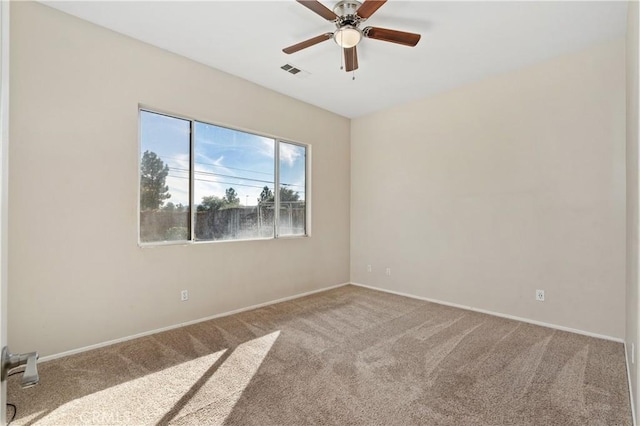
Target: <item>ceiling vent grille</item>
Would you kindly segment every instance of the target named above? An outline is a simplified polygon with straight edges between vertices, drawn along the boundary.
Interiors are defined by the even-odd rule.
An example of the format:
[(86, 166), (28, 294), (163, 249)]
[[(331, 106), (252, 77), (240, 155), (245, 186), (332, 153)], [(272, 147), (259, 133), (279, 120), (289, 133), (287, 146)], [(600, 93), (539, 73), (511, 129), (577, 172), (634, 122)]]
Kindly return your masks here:
[(280, 67), (280, 68), (285, 71), (289, 73), (298, 77), (306, 77), (310, 75), (310, 73), (299, 68), (291, 64), (286, 64)]

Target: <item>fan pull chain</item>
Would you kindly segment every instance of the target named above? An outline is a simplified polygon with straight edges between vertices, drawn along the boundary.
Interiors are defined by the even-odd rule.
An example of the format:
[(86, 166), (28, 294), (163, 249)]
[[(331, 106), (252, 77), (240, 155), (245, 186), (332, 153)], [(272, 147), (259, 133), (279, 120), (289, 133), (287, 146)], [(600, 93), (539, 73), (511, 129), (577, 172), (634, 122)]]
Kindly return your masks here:
[[(352, 63), (356, 64), (355, 63), (356, 59), (355, 57), (356, 53), (355, 47), (352, 51)], [(352, 71), (352, 81), (355, 81), (355, 67)]]
[(344, 68), (343, 64), (344, 62), (343, 51), (342, 47), (339, 51), (340, 51), (340, 70), (343, 70)]

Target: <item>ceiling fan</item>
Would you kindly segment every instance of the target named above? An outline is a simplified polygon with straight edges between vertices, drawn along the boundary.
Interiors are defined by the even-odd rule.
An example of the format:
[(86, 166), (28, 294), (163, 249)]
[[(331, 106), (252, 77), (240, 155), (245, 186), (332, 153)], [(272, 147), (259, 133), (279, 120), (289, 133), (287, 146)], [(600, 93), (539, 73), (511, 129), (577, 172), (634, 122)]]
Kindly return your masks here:
[(366, 0), (362, 3), (356, 0), (343, 0), (338, 2), (332, 11), (316, 0), (296, 0), (296, 1), (327, 20), (333, 22), (337, 29), (333, 32), (328, 32), (293, 45), (283, 49), (283, 53), (290, 54), (296, 52), (319, 43), (333, 38), (336, 43), (343, 49), (346, 68), (347, 73), (358, 69), (358, 63), (356, 47), (364, 37), (403, 45), (412, 47), (416, 46), (421, 37), (420, 34), (411, 33), (388, 29), (368, 26), (362, 29), (358, 26), (371, 17), (387, 0)]

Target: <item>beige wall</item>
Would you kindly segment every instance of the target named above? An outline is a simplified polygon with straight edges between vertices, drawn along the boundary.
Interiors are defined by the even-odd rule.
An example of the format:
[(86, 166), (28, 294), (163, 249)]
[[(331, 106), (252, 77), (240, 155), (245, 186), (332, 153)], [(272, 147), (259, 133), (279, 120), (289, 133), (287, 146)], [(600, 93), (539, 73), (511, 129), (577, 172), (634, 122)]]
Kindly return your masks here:
[[(624, 39), (619, 39), (587, 50), (473, 84), (449, 92), (353, 120), (351, 131), (351, 278), (353, 282), (530, 319), (623, 339), (625, 328), (625, 136)], [(546, 290), (546, 301), (542, 303), (534, 300), (535, 289)], [(392, 276), (385, 276), (385, 267), (391, 267)], [(374, 270), (368, 274), (366, 265), (371, 264)]]
[[(11, 140), (9, 276), (9, 342), (13, 351), (39, 350), (42, 355), (53, 354), (349, 281), (349, 120), (61, 13), (37, 3), (12, 3), (11, 26)], [(312, 202), (313, 234), (311, 238), (139, 248), (137, 242), (138, 103), (212, 122), (312, 144)], [(189, 289), (190, 301), (180, 302), (180, 289)]]
[[(625, 338), (631, 385), (636, 409), (640, 407), (638, 393), (637, 345), (640, 341), (638, 323), (638, 292), (639, 288), (638, 271), (638, 262), (640, 238), (638, 205), (640, 201), (639, 192), (639, 181), (640, 177), (638, 165), (639, 151), (639, 135), (640, 131), (639, 122), (639, 89), (638, 74), (640, 69), (639, 64), (639, 51), (640, 47), (639, 36), (639, 27), (640, 15), (638, 1), (630, 1), (628, 8), (628, 20), (626, 46), (627, 120), (627, 146), (627, 266), (626, 311), (626, 333)], [(635, 346), (635, 359), (632, 363), (632, 345)]]

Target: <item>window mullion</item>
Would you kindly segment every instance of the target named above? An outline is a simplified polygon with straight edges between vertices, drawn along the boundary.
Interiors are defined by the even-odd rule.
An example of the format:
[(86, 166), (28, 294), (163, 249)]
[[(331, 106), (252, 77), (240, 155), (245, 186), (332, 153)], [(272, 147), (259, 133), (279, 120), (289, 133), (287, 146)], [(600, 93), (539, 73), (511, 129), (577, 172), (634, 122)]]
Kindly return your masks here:
[(194, 196), (195, 174), (195, 149), (194, 145), (195, 141), (195, 124), (193, 120), (190, 120), (190, 140), (189, 163), (189, 204), (190, 208), (189, 223), (189, 233), (191, 242), (195, 241), (195, 217), (196, 213)]
[(275, 186), (274, 191), (274, 238), (279, 238), (279, 226), (280, 222), (279, 218), (280, 214), (280, 163), (279, 159), (280, 157), (279, 153), (280, 149), (280, 141), (275, 139), (274, 148), (274, 159), (275, 163), (274, 172), (275, 170), (274, 183)]

